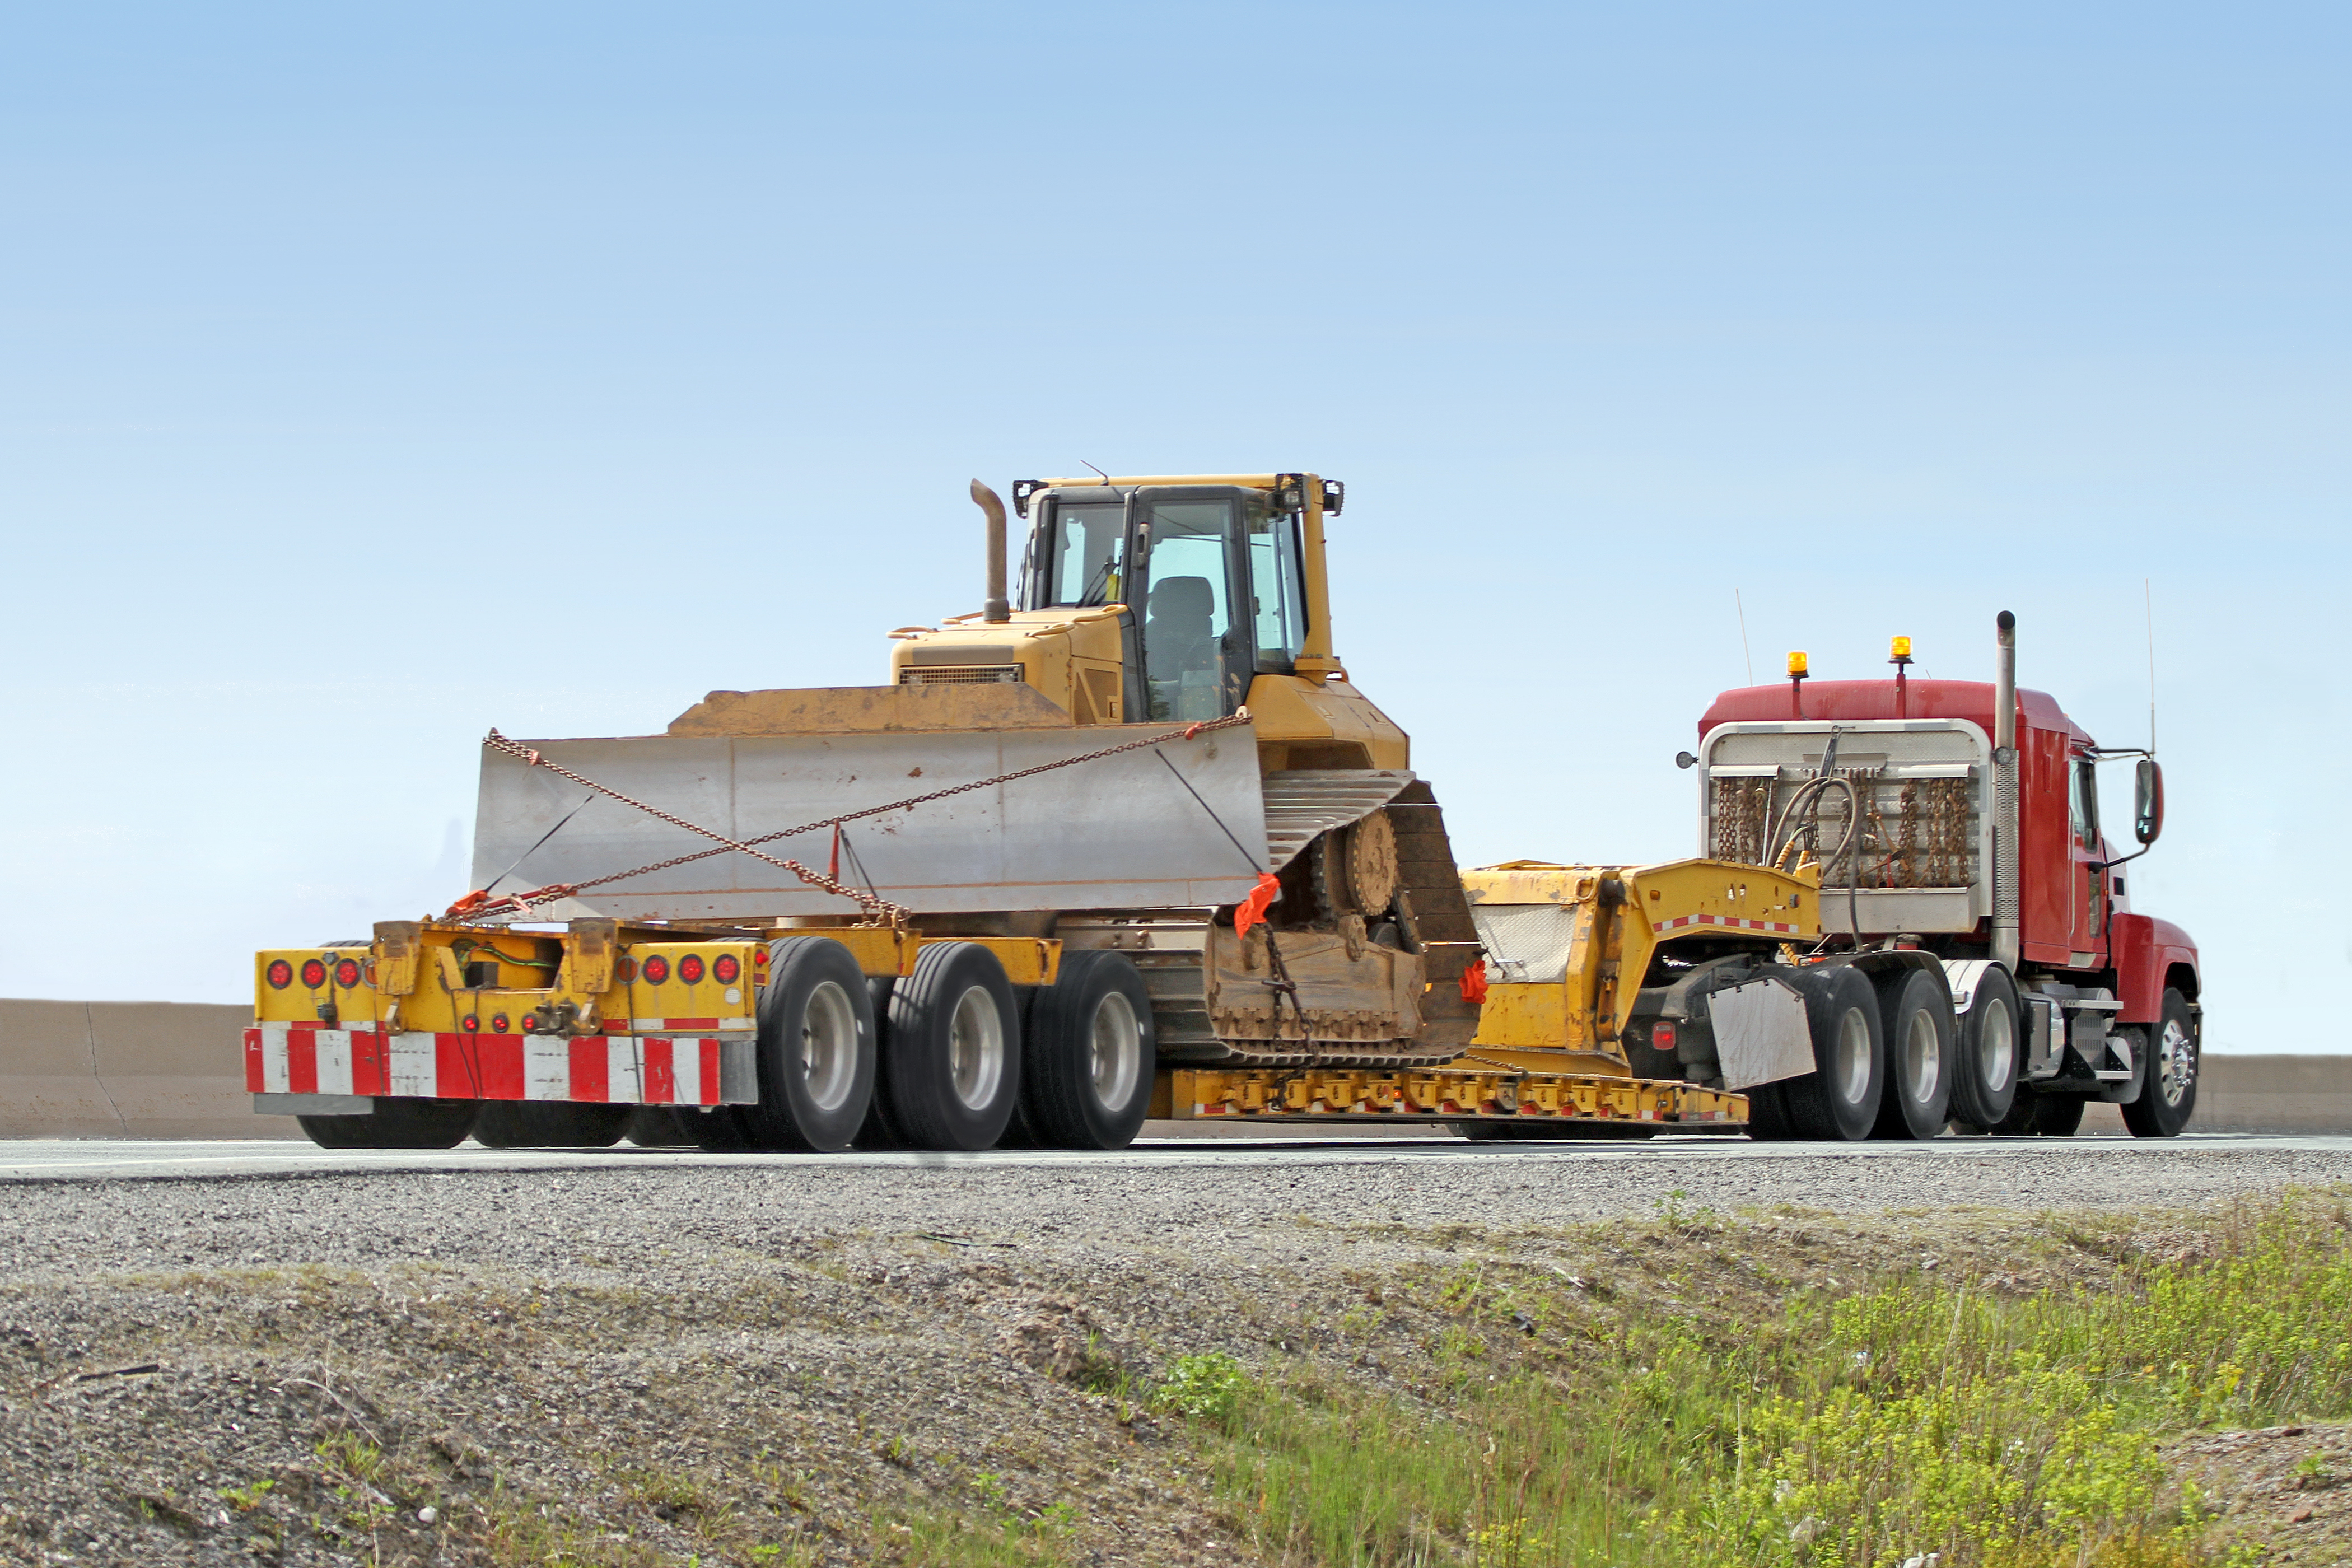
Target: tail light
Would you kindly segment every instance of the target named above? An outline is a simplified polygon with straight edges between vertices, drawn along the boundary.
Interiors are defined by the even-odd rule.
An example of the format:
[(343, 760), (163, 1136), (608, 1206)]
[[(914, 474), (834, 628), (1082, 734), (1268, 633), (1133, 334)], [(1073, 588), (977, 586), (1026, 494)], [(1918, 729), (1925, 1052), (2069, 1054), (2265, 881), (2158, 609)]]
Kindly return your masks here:
[(343, 958), (334, 965), (334, 976), (337, 985), (345, 988), (356, 987), (362, 981), (362, 966), (355, 958)]
[(291, 984), (294, 977), (294, 970), (289, 963), (282, 959), (271, 961), (265, 969), (265, 976), (268, 984), (274, 989), (283, 989)]
[(652, 984), (663, 984), (669, 976), (670, 967), (667, 960), (659, 953), (646, 958), (642, 963), (641, 973), (646, 982)]
[(324, 986), (328, 977), (328, 969), (323, 961), (316, 957), (303, 962), (300, 968), (301, 982), (306, 988), (315, 989)]
[(479, 1031), (480, 1024), (478, 1017), (469, 1014), (460, 1018), (460, 1029), (468, 1033)]
[(714, 961), (711, 967), (711, 972), (716, 980), (723, 984), (734, 984), (740, 975), (740, 966), (739, 961), (731, 954), (722, 954)]
[(1652, 1044), (1654, 1048), (1662, 1051), (1671, 1051), (1675, 1048), (1676, 1037), (1676, 1026), (1672, 1021), (1660, 1021), (1654, 1026), (1652, 1031)]
[(705, 972), (704, 963), (699, 954), (690, 954), (682, 956), (677, 964), (677, 974), (681, 984), (693, 984), (701, 981)]
[(508, 1016), (501, 1012), (493, 1015), (490, 1023), (491, 1029), (495, 1033), (503, 1034), (509, 1031), (510, 1025)]
[(614, 972), (616, 983), (625, 985), (634, 983), (637, 976), (637, 964), (634, 958), (623, 956), (616, 963)]

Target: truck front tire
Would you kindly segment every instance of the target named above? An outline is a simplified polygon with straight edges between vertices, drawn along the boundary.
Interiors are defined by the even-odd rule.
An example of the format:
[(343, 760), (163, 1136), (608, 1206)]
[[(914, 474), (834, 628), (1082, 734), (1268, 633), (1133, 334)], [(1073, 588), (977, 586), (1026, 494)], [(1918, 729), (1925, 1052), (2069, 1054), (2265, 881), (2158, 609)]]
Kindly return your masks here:
[(1142, 976), (1130, 961), (1116, 952), (1066, 952), (1055, 985), (1039, 988), (1031, 998), (1022, 1085), (1022, 1106), (1038, 1141), (1047, 1148), (1118, 1149), (1130, 1144), (1140, 1129), (1153, 1093), (1156, 1059), (1150, 1000)]
[(991, 951), (974, 942), (925, 943), (911, 973), (892, 988), (887, 1035), (889, 1058), (883, 1075), (890, 1100), (890, 1123), (917, 1149), (972, 1152), (992, 1148), (1003, 1135), (1018, 1102), (1022, 1056), (1019, 1008), (1002, 965)]
[(1874, 989), (1879, 1000), (1887, 1072), (1885, 1089), (1873, 1136), (1894, 1140), (1928, 1140), (1939, 1136), (1950, 1116), (1954, 1032), (1948, 989), (1938, 976), (1919, 968), (1891, 971), (1874, 977)]
[(1987, 1132), (2000, 1129), (2013, 1109), (2019, 1090), (2024, 1038), (2020, 1001), (2015, 983), (2005, 970), (1990, 964), (1977, 980), (1972, 1005), (1958, 1024), (1958, 1049), (1952, 1068), (1951, 1113), (1954, 1120)]
[(2183, 1131), (2194, 1110), (2200, 1056), (2198, 1035), (2184, 996), (2169, 986), (2163, 994), (2159, 1018), (2154, 1026), (2139, 1096), (2119, 1108), (2128, 1131), (2136, 1137), (2172, 1137)]
[(1817, 1070), (1780, 1083), (1781, 1107), (1790, 1131), (1800, 1139), (1859, 1142), (1871, 1135), (1885, 1093), (1885, 1053), (1878, 997), (1867, 976), (1851, 967), (1836, 966), (1799, 971)]

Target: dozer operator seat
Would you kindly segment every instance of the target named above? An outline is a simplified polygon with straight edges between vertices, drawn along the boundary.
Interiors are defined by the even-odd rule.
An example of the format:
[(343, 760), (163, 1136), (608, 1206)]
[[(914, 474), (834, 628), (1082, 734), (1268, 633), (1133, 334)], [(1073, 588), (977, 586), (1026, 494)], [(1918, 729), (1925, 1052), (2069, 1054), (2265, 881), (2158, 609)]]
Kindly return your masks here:
[(1177, 575), (1160, 579), (1150, 589), (1143, 642), (1153, 718), (1207, 718), (1219, 716), (1222, 682), (1214, 623), (1214, 593), (1210, 578), (1199, 575)]

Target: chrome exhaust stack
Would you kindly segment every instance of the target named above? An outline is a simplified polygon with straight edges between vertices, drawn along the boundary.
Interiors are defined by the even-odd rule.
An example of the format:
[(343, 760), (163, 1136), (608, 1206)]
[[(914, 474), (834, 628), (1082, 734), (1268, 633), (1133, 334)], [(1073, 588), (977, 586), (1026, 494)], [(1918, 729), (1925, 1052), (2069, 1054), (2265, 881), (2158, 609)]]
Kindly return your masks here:
[(2018, 865), (2019, 809), (2015, 667), (2015, 616), (2004, 609), (1997, 617), (1997, 668), (1994, 721), (1993, 836), (1991, 957), (2014, 974), (2020, 963)]

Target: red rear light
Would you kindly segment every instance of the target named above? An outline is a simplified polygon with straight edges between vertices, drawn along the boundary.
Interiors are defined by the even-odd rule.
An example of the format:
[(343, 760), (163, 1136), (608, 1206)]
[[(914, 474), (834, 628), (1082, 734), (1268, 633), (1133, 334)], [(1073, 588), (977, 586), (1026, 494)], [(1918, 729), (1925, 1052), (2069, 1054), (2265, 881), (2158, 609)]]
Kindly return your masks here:
[(1652, 1046), (1659, 1051), (1673, 1051), (1675, 1047), (1675, 1025), (1669, 1021), (1661, 1021), (1654, 1025), (1652, 1031)]
[(681, 983), (691, 984), (700, 982), (705, 972), (705, 966), (700, 955), (689, 954), (682, 957), (677, 963), (677, 973)]
[(336, 963), (334, 973), (336, 984), (341, 987), (351, 988), (358, 985), (362, 978), (362, 966), (356, 959), (345, 958)]
[(471, 1015), (467, 1015), (460, 1019), (460, 1028), (466, 1032), (475, 1032), (478, 1030), (480, 1026), (478, 1017)]
[(326, 983), (328, 973), (326, 964), (320, 959), (314, 958), (304, 961), (300, 969), (300, 977), (305, 987), (314, 989), (323, 986)]
[(503, 1012), (493, 1015), (490, 1026), (493, 1032), (503, 1034), (509, 1029), (509, 1019)]
[(291, 984), (294, 974), (292, 964), (282, 959), (270, 961), (265, 971), (266, 981), (272, 988), (282, 989)]
[(669, 963), (664, 956), (656, 954), (645, 959), (641, 967), (642, 977), (649, 984), (657, 984), (664, 983), (669, 976)]
[(731, 954), (722, 954), (715, 960), (712, 965), (712, 974), (722, 984), (733, 984), (739, 978), (741, 970), (739, 961)]

